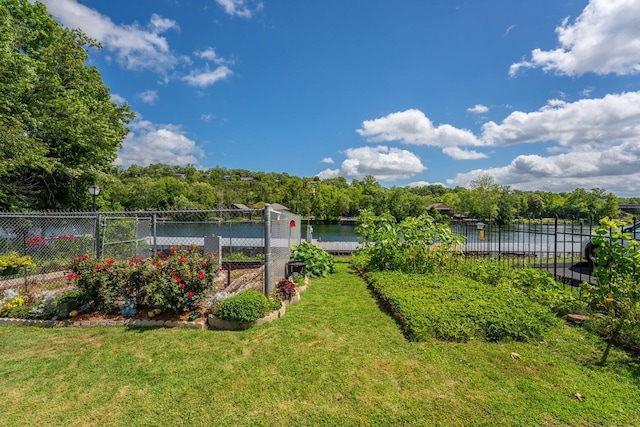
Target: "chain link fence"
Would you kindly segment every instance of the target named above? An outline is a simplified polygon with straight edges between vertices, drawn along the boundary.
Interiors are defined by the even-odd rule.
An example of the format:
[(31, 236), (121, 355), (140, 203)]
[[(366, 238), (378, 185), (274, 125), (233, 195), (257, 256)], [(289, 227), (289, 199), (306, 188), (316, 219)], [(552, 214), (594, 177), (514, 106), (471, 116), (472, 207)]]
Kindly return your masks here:
[(36, 264), (35, 268), (21, 268), (17, 272), (6, 270), (0, 278), (0, 293), (7, 289), (37, 291), (65, 288), (69, 262), (75, 257), (87, 254), (103, 259), (126, 260), (137, 256), (144, 258), (167, 252), (173, 247), (198, 246), (204, 253), (217, 255), (222, 271), (219, 288), (231, 293), (250, 288), (269, 294), (275, 281), (284, 276), (292, 245), (301, 242), (301, 218), (285, 210), (275, 211), (268, 205), (263, 209), (192, 210), (121, 212), (0, 213), (0, 256), (15, 253), (19, 256), (29, 255)]

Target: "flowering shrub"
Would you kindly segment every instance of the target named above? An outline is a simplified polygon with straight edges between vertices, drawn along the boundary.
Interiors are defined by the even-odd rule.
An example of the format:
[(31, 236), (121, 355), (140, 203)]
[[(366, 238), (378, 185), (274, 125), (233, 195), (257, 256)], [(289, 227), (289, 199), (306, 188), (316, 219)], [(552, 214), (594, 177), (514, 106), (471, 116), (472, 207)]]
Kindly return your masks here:
[(277, 298), (278, 298), (282, 301), (290, 301), (295, 296), (296, 290), (295, 288), (296, 286), (294, 282), (290, 280), (286, 279), (280, 279), (276, 284), (276, 290), (275, 294)]
[(137, 256), (127, 261), (115, 261), (111, 259), (102, 262), (87, 255), (80, 256), (73, 261), (68, 278), (81, 290), (83, 302), (91, 302), (99, 310), (112, 311), (117, 300), (129, 300), (138, 305), (156, 306), (164, 311), (171, 313), (182, 313), (195, 308), (204, 296), (206, 291), (218, 272), (218, 266), (213, 258), (203, 256), (196, 245), (187, 249), (171, 248), (168, 254), (158, 253), (153, 258), (143, 259)]
[(209, 285), (213, 280), (218, 272), (217, 266), (213, 258), (204, 258), (196, 246), (192, 246), (185, 250), (171, 248), (167, 257), (160, 251), (154, 259), (154, 264), (160, 271), (158, 279), (149, 285), (148, 291), (150, 303), (166, 311), (174, 313), (180, 313), (188, 311), (194, 308), (204, 296)]
[(38, 235), (36, 236), (29, 237), (25, 239), (25, 245), (29, 247), (39, 247), (46, 246), (46, 241), (43, 236)]
[(34, 296), (30, 294), (23, 295), (11, 290), (7, 290), (4, 294), (2, 300), (0, 300), (0, 317), (23, 318), (29, 318), (29, 312), (35, 302)]
[(115, 303), (119, 296), (118, 287), (118, 279), (122, 277), (116, 266), (112, 268), (115, 263), (114, 259), (109, 259), (103, 262), (86, 254), (73, 259), (71, 266), (71, 273), (68, 274), (68, 279), (73, 282), (80, 291), (81, 295), (79, 303), (86, 303), (91, 302), (96, 309), (103, 311), (111, 311)]

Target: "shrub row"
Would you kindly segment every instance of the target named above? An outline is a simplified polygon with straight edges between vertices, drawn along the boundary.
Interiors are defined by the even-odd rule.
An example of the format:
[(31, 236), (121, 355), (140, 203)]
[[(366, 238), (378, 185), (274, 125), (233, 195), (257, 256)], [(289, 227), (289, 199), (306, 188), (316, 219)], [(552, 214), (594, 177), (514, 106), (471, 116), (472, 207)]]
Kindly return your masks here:
[(480, 338), (489, 341), (499, 341), (508, 340), (523, 341), (540, 338), (550, 326), (557, 324), (558, 320), (549, 309), (530, 299), (520, 290), (504, 286), (488, 286), (469, 278), (458, 276), (437, 274), (429, 276), (396, 272), (377, 272), (367, 276), (374, 291), (400, 322), (408, 339), (419, 341), (438, 339), (454, 341), (464, 341), (474, 338)]

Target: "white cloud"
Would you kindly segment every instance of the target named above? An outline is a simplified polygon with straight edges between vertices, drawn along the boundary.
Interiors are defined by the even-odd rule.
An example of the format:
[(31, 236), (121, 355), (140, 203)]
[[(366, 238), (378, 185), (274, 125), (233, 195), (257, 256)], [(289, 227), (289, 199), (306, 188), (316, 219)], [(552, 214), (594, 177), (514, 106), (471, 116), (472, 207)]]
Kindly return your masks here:
[(521, 190), (541, 190), (558, 192), (571, 191), (576, 188), (603, 188), (621, 196), (635, 196), (640, 185), (640, 171), (637, 166), (640, 162), (640, 140), (618, 144), (604, 149), (578, 150), (551, 156), (529, 155), (518, 156), (505, 166), (486, 169), (479, 169), (459, 174), (454, 178), (447, 181), (448, 185), (469, 187), (471, 181), (485, 174), (492, 175), (497, 183)]
[(515, 76), (521, 68), (541, 68), (546, 71), (553, 71), (571, 76), (578, 76), (588, 72), (599, 74), (615, 74), (622, 75), (640, 73), (640, 0), (591, 0), (579, 16), (572, 24), (567, 17), (557, 29), (559, 47), (553, 50), (534, 49), (531, 54), (531, 59), (512, 64), (509, 71), (510, 76)]
[(232, 16), (237, 16), (243, 18), (251, 18), (256, 11), (261, 11), (264, 7), (262, 2), (258, 2), (253, 9), (249, 6), (250, 0), (215, 0), (224, 9), (226, 13)]
[(340, 170), (334, 169), (328, 169), (322, 172), (318, 175), (321, 179), (325, 179), (329, 177), (343, 176), (349, 179), (360, 179), (368, 175), (372, 175), (379, 181), (392, 181), (400, 179), (406, 179), (424, 171), (426, 168), (417, 156), (409, 151), (396, 148), (391, 148), (384, 146), (379, 146), (375, 147), (364, 147), (347, 149), (345, 153), (347, 157), (342, 163)]
[(144, 103), (149, 104), (153, 104), (157, 101), (159, 97), (156, 91), (154, 90), (148, 90), (137, 94), (136, 97), (142, 101)]
[(134, 164), (142, 166), (157, 163), (161, 163), (174, 165), (197, 164), (199, 159), (204, 156), (204, 151), (192, 140), (186, 137), (179, 126), (171, 125), (157, 125), (145, 120), (136, 120), (129, 125), (131, 130), (125, 139), (122, 148), (118, 153), (118, 157), (114, 163), (119, 166), (127, 167)]
[(188, 75), (183, 77), (182, 79), (192, 86), (202, 87), (203, 88), (215, 84), (217, 81), (222, 80), (233, 74), (232, 70), (225, 66), (220, 66), (211, 72), (206, 66), (204, 70), (194, 70)]
[(486, 158), (489, 157), (485, 154), (472, 150), (464, 150), (457, 147), (447, 147), (442, 149), (443, 153), (448, 155), (452, 158), (456, 160), (469, 160)]
[(326, 157), (321, 160), (322, 163), (333, 164), (335, 163), (333, 159), (330, 157)]
[(537, 111), (528, 113), (517, 111), (513, 112), (498, 125), (492, 121), (485, 123), (482, 128), (482, 139), (489, 145), (502, 145), (519, 143), (553, 141), (565, 147), (580, 146), (605, 145), (619, 142), (640, 140), (640, 92), (629, 92), (620, 94), (610, 94), (600, 99), (584, 99), (571, 103), (560, 100), (550, 100), (547, 105)]
[(206, 60), (211, 61), (218, 65), (229, 65), (234, 63), (234, 60), (228, 60), (218, 55), (214, 48), (210, 47), (200, 51), (194, 52), (195, 56), (199, 57)]
[(178, 29), (176, 22), (172, 20), (163, 18), (156, 14), (151, 15), (149, 24), (145, 27), (137, 23), (129, 25), (117, 25), (108, 17), (74, 0), (43, 0), (49, 12), (64, 25), (69, 28), (80, 28), (85, 34), (101, 43), (106, 50), (114, 54), (117, 62), (126, 69), (135, 70), (151, 70), (161, 73), (165, 73), (177, 64), (178, 60), (169, 47), (167, 40), (159, 34), (171, 29)]
[(201, 118), (201, 120), (207, 123), (211, 122), (216, 116), (210, 113), (205, 113), (207, 114), (202, 114), (200, 118)]
[[(415, 109), (411, 109), (401, 112), (392, 113), (377, 119), (364, 121), (360, 129), (355, 131), (370, 142), (384, 142), (397, 141), (408, 144), (431, 146), (445, 148), (450, 148), (462, 146), (481, 146), (485, 144), (469, 130), (456, 128), (447, 124), (440, 125), (436, 127), (422, 111)], [(448, 153), (459, 154), (464, 150), (450, 149)], [(476, 152), (474, 155), (479, 156)]]
[(121, 95), (112, 93), (111, 96), (111, 100), (116, 103), (118, 104), (122, 104), (126, 102), (126, 99), (122, 96)]
[(486, 106), (481, 104), (476, 104), (475, 106), (467, 109), (467, 112), (475, 114), (481, 114), (486, 113), (489, 111), (489, 107)]
[(415, 182), (411, 182), (405, 185), (405, 187), (411, 188), (422, 187), (433, 185), (440, 185), (446, 187), (446, 185), (440, 182), (417, 181), (416, 181)]

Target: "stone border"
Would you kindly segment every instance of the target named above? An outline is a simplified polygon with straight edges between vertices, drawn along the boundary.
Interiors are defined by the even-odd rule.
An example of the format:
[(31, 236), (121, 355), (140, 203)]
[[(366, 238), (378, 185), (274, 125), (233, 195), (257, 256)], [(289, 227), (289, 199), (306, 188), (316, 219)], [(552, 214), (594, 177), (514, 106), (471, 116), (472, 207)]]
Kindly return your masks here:
[(163, 320), (139, 319), (113, 320), (90, 321), (54, 320), (41, 320), (10, 318), (0, 318), (0, 325), (18, 325), (48, 327), (82, 327), (105, 326), (126, 326), (132, 328), (173, 328), (196, 329), (206, 329), (206, 323), (204, 320), (192, 322)]
[(307, 291), (307, 285), (296, 287), (296, 293), (290, 301), (284, 301), (281, 308), (254, 322), (236, 322), (226, 321), (218, 318), (213, 315), (209, 315), (205, 320), (191, 322), (179, 321), (144, 319), (111, 320), (93, 321), (65, 320), (42, 320), (11, 318), (0, 318), (0, 325), (16, 325), (46, 327), (83, 327), (106, 326), (126, 326), (132, 328), (159, 328), (206, 329), (229, 330), (244, 330), (253, 327), (259, 326), (277, 319), (283, 317), (286, 311), (286, 306), (296, 302), (300, 301), (300, 293)]

